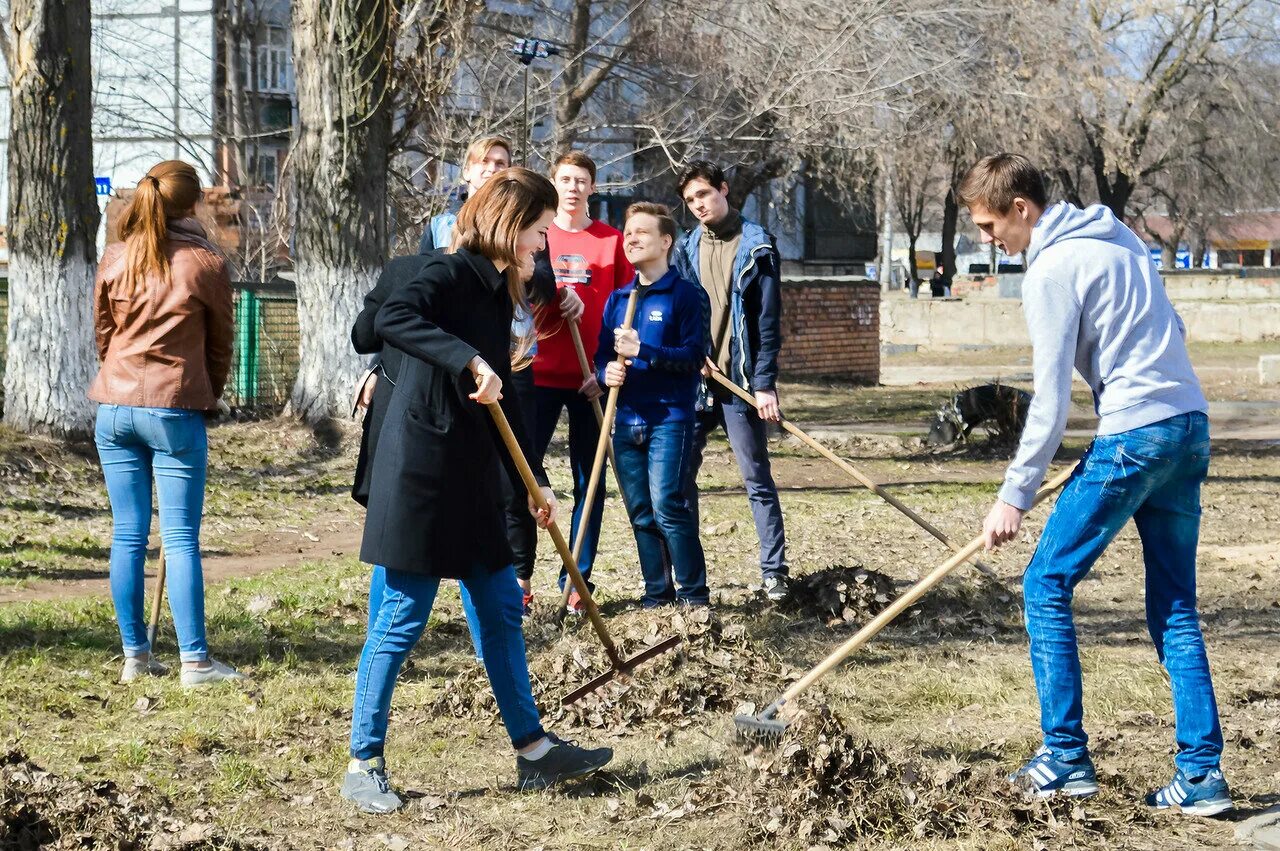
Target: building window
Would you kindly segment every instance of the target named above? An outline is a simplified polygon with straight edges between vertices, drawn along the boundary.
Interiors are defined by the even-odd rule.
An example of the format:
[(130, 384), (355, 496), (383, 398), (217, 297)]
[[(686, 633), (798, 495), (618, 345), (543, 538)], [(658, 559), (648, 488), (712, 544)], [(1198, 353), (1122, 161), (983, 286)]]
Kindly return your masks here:
[(249, 162), (248, 175), (250, 184), (269, 187), (274, 187), (277, 179), (277, 154), (273, 149), (249, 155)]
[(254, 91), (263, 93), (292, 94), (294, 86), (293, 70), (288, 27), (267, 24), (259, 30), (256, 44), (244, 43), (243, 56), (253, 56), (255, 65), (252, 79), (246, 74), (245, 79)]

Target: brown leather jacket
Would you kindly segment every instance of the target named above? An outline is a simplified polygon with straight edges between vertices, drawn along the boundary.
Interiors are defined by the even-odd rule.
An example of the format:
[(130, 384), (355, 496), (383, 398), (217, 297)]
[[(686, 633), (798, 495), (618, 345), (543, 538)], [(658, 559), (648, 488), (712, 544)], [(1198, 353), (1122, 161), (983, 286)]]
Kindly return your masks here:
[(89, 390), (89, 397), (96, 402), (139, 407), (157, 407), (212, 410), (223, 391), (231, 363), (234, 327), (232, 295), (226, 263), (195, 219), (170, 220), (166, 252), (171, 271), (170, 282), (151, 274), (132, 296), (123, 291), (124, 243), (108, 245), (99, 266), (95, 286), (95, 324), (100, 370)]

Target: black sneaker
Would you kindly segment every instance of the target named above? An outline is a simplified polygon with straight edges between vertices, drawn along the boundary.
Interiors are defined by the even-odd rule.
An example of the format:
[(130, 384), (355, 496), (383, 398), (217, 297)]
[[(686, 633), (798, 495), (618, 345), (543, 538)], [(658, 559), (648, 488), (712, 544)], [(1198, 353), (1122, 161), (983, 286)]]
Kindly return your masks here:
[(552, 743), (551, 750), (538, 760), (530, 760), (521, 755), (517, 755), (517, 784), (519, 791), (545, 789), (561, 781), (585, 776), (594, 772), (608, 764), (613, 757), (613, 750), (607, 747), (592, 749), (581, 748), (548, 732), (547, 737)]
[(772, 602), (781, 602), (786, 600), (790, 594), (790, 586), (788, 576), (781, 574), (773, 574), (765, 577), (763, 583), (763, 588), (768, 599)]

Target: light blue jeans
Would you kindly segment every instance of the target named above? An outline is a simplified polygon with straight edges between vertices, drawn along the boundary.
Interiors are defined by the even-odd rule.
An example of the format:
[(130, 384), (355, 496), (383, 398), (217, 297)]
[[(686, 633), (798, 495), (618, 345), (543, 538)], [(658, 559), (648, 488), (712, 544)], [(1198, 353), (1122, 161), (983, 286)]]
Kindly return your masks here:
[(158, 496), (161, 534), (167, 561), (167, 590), (182, 662), (207, 659), (202, 568), (199, 546), (208, 453), (206, 426), (201, 412), (183, 409), (134, 407), (103, 404), (98, 407), (95, 436), (113, 515), (113, 532), (110, 563), (110, 584), (125, 656), (149, 654), (144, 593), (144, 566), (152, 513), (152, 480)]
[(1174, 763), (1189, 777), (1197, 777), (1219, 767), (1223, 740), (1196, 602), (1196, 556), (1200, 519), (1200, 487), (1208, 472), (1210, 447), (1208, 419), (1203, 413), (1189, 413), (1123, 433), (1096, 437), (1081, 468), (1062, 491), (1024, 576), (1024, 604), (1033, 671), (1039, 697), (1044, 743), (1058, 760), (1073, 762), (1087, 756), (1087, 736), (1083, 728), (1082, 675), (1071, 607), (1074, 588), (1131, 517), (1144, 547), (1146, 623), (1159, 659), (1170, 677), (1178, 748)]
[[(364, 760), (383, 755), (392, 696), (399, 671), (426, 627), (441, 579), (378, 566), (374, 570), (382, 576), (371, 584), (370, 624), (357, 671), (350, 750), (351, 757)], [(532, 693), (522, 629), (523, 599), (512, 565), (497, 571), (477, 570), (460, 581), (474, 605), (486, 670), (503, 723), (516, 750), (537, 741), (545, 735)]]
[[(459, 583), (459, 592), (463, 614), (471, 639), (477, 661), (483, 662), (480, 621), (469, 591), (465, 583)], [(368, 610), (367, 632), (373, 631), (386, 587), (386, 569), (381, 566), (374, 566), (371, 575)], [(517, 585), (517, 590), (520, 594), (522, 610), (523, 608), (523, 593)]]

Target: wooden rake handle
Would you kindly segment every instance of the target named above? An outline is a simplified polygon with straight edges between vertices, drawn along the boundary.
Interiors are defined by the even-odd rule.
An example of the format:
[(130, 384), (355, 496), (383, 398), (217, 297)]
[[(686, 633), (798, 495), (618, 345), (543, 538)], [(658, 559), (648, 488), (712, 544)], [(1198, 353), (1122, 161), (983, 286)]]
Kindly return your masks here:
[(159, 558), (156, 579), (156, 586), (154, 594), (147, 634), (152, 653), (154, 655), (166, 581), (166, 553), (162, 542), (159, 549)]
[[(942, 532), (874, 481), (788, 420), (782, 419), (783, 428), (845, 472), (864, 487), (898, 510), (954, 552), (959, 552), (961, 548)], [(742, 388), (714, 369), (710, 376), (724, 387), (756, 408), (756, 400)], [(995, 571), (974, 557), (973, 562), (986, 576), (997, 578)]]
[[(778, 705), (789, 702), (857, 650), (866, 644), (900, 614), (915, 603), (957, 567), (984, 547), (984, 535), (978, 535), (959, 551), (940, 565), (896, 599), (884, 610), (783, 693)], [(1075, 465), (1061, 472), (1036, 493), (1031, 507), (1038, 505), (1067, 482), (1075, 472)]]
[[(553, 522), (547, 528), (572, 582), (583, 602), (587, 614), (613, 666), (619, 669), (622, 661), (595, 602), (577, 566), (571, 550), (557, 524)], [(493, 420), (529, 494), (537, 507), (544, 510), (548, 509), (548, 504), (521, 449), (506, 417), (499, 404), (495, 402), (485, 404)]]
[[(617, 403), (621, 387), (611, 387), (608, 393), (592, 468), (584, 500), (578, 535), (573, 554), (576, 562), (581, 553), (581, 549), (589, 523), (590, 513), (598, 488), (605, 457), (611, 442), (611, 433), (617, 407)], [(625, 316), (622, 328), (628, 331), (632, 326), (638, 302), (638, 287), (633, 287), (627, 303)], [(619, 354), (617, 362), (624, 362), (625, 358)]]

